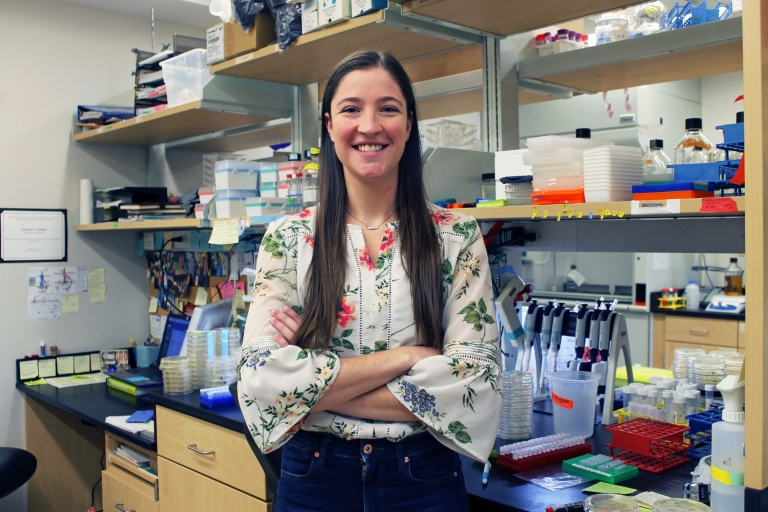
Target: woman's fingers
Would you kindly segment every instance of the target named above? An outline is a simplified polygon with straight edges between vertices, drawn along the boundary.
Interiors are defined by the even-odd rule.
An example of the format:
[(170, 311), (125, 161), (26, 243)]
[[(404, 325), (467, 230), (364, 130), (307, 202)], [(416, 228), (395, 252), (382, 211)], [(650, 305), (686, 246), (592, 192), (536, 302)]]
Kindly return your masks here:
[[(275, 309), (272, 314), (274, 318), (278, 320), (283, 324), (294, 332), (298, 330), (301, 320), (295, 312), (289, 308), (283, 308), (282, 310)], [(291, 315), (285, 311), (287, 309), (290, 311)]]
[(283, 337), (281, 334), (278, 333), (274, 335), (275, 342), (276, 341), (281, 348), (284, 348), (290, 345)]

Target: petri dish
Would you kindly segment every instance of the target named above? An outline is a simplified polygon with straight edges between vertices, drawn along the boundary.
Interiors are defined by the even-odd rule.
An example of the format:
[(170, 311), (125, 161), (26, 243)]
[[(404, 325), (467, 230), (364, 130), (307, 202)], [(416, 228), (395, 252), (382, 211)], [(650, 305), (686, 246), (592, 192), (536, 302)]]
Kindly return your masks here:
[(636, 512), (640, 509), (637, 501), (631, 498), (624, 496), (608, 494), (599, 494), (591, 496), (584, 500), (584, 508), (586, 512)]
[(653, 512), (712, 512), (712, 509), (708, 506), (695, 501), (684, 499), (664, 499), (656, 502), (653, 507)]

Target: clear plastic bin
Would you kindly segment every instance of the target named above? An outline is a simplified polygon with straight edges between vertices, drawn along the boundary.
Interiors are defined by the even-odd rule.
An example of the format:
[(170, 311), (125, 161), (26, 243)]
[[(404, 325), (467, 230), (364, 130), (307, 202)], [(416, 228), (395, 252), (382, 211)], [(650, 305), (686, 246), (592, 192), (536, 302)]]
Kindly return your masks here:
[(554, 430), (556, 434), (566, 434), (583, 437), (592, 437), (594, 430), (597, 391), (600, 375), (596, 373), (576, 371), (559, 371), (550, 374), (550, 382), (553, 407)]
[(201, 99), (203, 87), (214, 77), (208, 72), (207, 61), (207, 49), (195, 49), (178, 56), (160, 62), (167, 91), (168, 108)]

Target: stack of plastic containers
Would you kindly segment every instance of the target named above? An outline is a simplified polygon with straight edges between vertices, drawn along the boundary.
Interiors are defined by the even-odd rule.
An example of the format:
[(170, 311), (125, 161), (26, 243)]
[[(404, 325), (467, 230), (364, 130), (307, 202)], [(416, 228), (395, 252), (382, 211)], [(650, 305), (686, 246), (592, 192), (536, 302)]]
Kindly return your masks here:
[(584, 192), (586, 202), (599, 202), (624, 201), (632, 199), (632, 186), (643, 182), (642, 167), (643, 161), (641, 148), (617, 146), (604, 146), (585, 150), (583, 154)]
[(242, 348), (241, 343), (240, 330), (237, 328), (231, 327), (233, 328), (220, 328), (214, 330), (215, 336), (215, 356), (239, 356)]
[(737, 354), (736, 355), (726, 356), (725, 360), (726, 362), (726, 373), (729, 375), (739, 375), (741, 371), (744, 361), (744, 354)]
[(584, 173), (583, 154), (584, 150), (600, 146), (613, 145), (614, 142), (562, 136), (546, 136), (542, 137), (531, 138), (527, 141), (529, 152), (523, 154), (523, 160), (526, 165), (532, 166), (533, 184), (533, 192), (531, 196), (534, 204), (584, 203)]
[(214, 339), (214, 333), (210, 331), (189, 331), (186, 338), (187, 346), (187, 356), (189, 360), (193, 378), (193, 385), (195, 389), (199, 389), (205, 385), (207, 366), (207, 359), (209, 354), (209, 350), (213, 350), (215, 344)]
[(216, 190), (215, 200), (216, 208), (216, 218), (246, 217), (246, 200), (259, 195), (259, 171), (262, 163), (233, 160), (224, 160), (216, 162), (214, 169)]
[(169, 394), (178, 395), (191, 393), (194, 389), (193, 384), (192, 371), (187, 357), (168, 357), (161, 359), (160, 368), (163, 374), (164, 393)]
[(677, 348), (674, 352), (674, 358), (672, 364), (672, 370), (675, 378), (683, 378), (687, 377), (687, 367), (688, 355), (693, 354), (699, 354), (703, 355), (706, 353), (703, 349), (685, 348)]
[(507, 439), (526, 439), (530, 437), (533, 429), (533, 379), (531, 373), (519, 371), (510, 371), (503, 374), (502, 385), (502, 405), (498, 436)]

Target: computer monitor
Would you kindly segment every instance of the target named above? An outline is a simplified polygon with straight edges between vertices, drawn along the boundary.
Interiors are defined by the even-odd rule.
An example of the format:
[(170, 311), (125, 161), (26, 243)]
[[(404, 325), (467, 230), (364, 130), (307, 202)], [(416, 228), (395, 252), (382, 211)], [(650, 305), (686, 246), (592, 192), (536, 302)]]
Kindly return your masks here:
[[(189, 331), (209, 331), (217, 328), (230, 326), (232, 321), (232, 313), (233, 299), (225, 299), (216, 302), (195, 308), (187, 329)], [(184, 356), (187, 354), (187, 349), (186, 340), (185, 338), (179, 355)]]
[(165, 357), (171, 357), (180, 355), (190, 321), (189, 317), (181, 315), (170, 314), (167, 318), (160, 347), (158, 361)]

